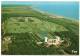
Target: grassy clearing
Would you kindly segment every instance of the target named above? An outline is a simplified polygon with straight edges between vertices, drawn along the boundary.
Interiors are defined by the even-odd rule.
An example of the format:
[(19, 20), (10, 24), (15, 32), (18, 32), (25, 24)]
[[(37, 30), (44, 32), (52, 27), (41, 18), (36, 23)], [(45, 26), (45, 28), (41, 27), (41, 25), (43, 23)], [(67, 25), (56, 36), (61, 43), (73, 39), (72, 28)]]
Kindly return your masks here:
[[(12, 17), (7, 20), (7, 23), (4, 23), (5, 24), (5, 30), (4, 31), (6, 31), (7, 33), (20, 33), (20, 32), (23, 32), (24, 33), (24, 32), (42, 32), (43, 31), (43, 32), (49, 32), (49, 31), (53, 31), (53, 32), (57, 31), (57, 32), (60, 32), (60, 31), (67, 31), (67, 29), (64, 27), (60, 25), (54, 23), (44, 21), (37, 19), (33, 17), (32, 18), (29, 18), (29, 20), (26, 21), (26, 20), (24, 20), (24, 17), (21, 17), (21, 19), (23, 19), (24, 21), (22, 22), (22, 20), (20, 21), (20, 19), (17, 19), (20, 18), (20, 17)], [(30, 19), (33, 20), (33, 22), (29, 21)], [(27, 18), (26, 18), (27, 19)]]

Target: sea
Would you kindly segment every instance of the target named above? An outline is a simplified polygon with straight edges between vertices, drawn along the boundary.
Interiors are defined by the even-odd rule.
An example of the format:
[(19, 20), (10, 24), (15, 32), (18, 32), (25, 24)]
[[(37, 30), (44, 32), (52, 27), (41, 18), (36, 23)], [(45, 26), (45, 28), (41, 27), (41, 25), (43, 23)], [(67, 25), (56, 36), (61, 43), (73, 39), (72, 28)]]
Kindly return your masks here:
[(32, 6), (42, 11), (52, 14), (66, 17), (72, 19), (78, 20), (79, 18), (79, 3), (77, 2), (44, 2), (40, 3), (36, 3), (35, 5)]
[(11, 4), (24, 5), (31, 5), (32, 7), (44, 12), (46, 12), (50, 14), (62, 16), (66, 17), (77, 20), (79, 19), (79, 2), (67, 2), (61, 1), (63, 2), (59, 1), (58, 2), (54, 1), (30, 1), (32, 2), (28, 1), (29, 2), (21, 1), (22, 2), (16, 1), (10, 1), (12, 2), (7, 1), (6, 2), (2, 2), (2, 4)]

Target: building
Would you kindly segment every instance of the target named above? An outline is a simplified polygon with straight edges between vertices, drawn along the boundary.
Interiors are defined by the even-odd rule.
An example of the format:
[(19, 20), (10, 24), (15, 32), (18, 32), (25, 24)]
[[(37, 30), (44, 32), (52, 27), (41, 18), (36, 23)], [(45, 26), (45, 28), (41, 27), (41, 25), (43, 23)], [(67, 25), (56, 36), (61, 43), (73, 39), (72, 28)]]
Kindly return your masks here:
[(56, 38), (55, 39), (51, 38), (49, 38), (45, 37), (45, 43), (48, 45), (45, 47), (48, 47), (52, 45), (59, 46), (57, 45), (61, 45), (61, 43), (65, 40), (61, 40), (59, 36), (55, 36)]

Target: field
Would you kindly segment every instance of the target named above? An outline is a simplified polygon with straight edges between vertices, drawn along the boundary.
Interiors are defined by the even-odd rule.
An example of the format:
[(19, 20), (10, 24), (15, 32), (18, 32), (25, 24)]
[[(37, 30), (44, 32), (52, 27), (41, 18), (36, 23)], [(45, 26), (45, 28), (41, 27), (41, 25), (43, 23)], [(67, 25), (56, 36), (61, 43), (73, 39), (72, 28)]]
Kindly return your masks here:
[[(79, 53), (79, 26), (78, 21), (71, 20), (64, 18), (52, 18), (55, 16), (51, 17), (50, 15), (43, 13), (40, 12), (35, 10), (30, 6), (24, 6), (10, 5), (12, 6), (8, 5), (3, 5), (2, 8), (2, 19), (1, 17), (2, 21), (1, 23), (2, 27), (2, 45), (1, 43), (2, 47), (1, 46), (2, 51), (1, 49), (2, 54), (18, 55), (21, 55), (19, 54), (24, 55), (53, 55), (57, 54), (55, 55), (62, 54), (67, 54), (69, 55), (74, 54), (78, 55)], [(47, 36), (49, 38), (55, 38), (55, 36), (59, 36), (60, 38), (64, 40), (64, 42), (59, 46), (51, 45), (53, 46), (47, 47), (45, 46), (44, 37), (46, 37)], [(36, 44), (38, 42), (44, 42), (40, 45)], [(77, 52), (72, 52), (72, 50), (76, 51)]]

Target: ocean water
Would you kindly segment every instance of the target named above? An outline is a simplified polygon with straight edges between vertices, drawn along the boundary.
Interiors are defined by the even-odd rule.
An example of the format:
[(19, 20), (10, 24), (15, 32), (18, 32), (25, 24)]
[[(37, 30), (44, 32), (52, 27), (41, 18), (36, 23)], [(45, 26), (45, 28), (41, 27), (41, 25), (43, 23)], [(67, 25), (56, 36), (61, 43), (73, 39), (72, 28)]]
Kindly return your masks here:
[(68, 17), (72, 19), (78, 20), (79, 18), (79, 3), (77, 2), (48, 2), (44, 1), (44, 2), (37, 1), (33, 2), (34, 1), (30, 2), (28, 2), (22, 1), (24, 2), (15, 1), (11, 1), (13, 2), (5, 1), (7, 2), (2, 2), (2, 4), (11, 4), (24, 5), (31, 5), (32, 7), (37, 9), (41, 11), (48, 12), (50, 14), (58, 15), (61, 16)]
[(38, 3), (32, 6), (42, 11), (48, 12), (48, 13), (56, 15), (64, 16), (65, 17), (69, 17), (69, 18), (78, 20), (79, 18), (79, 6), (78, 2), (49, 2), (45, 3)]

